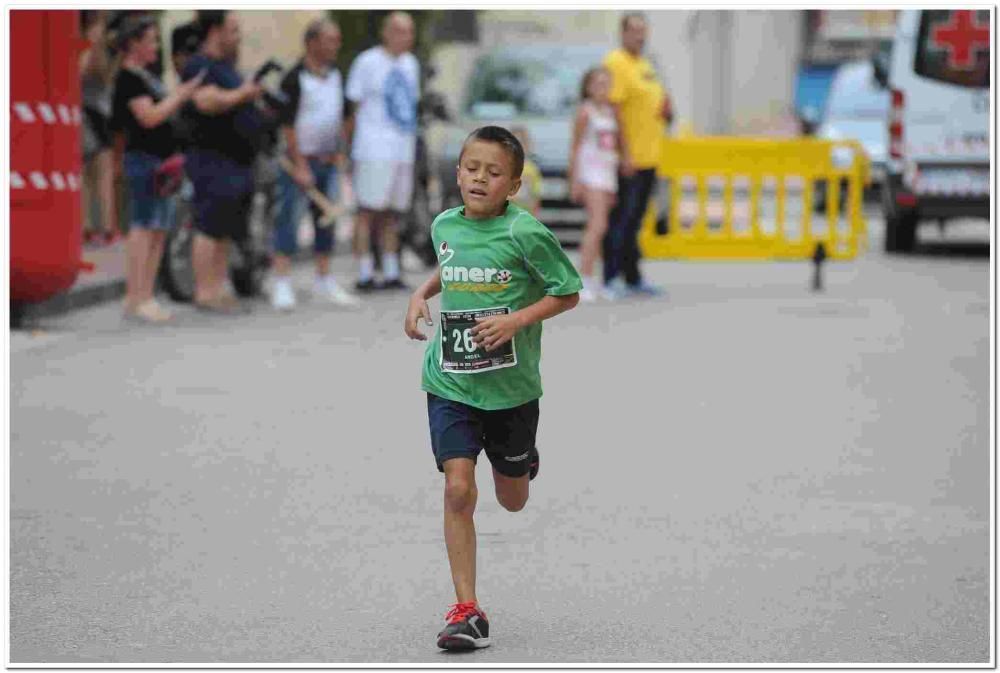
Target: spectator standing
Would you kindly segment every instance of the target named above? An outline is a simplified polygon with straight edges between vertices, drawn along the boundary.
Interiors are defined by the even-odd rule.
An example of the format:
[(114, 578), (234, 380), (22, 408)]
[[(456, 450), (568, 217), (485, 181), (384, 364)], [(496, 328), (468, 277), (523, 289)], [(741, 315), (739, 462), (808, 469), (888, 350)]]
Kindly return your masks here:
[(195, 21), (175, 27), (171, 33), (171, 60), (174, 70), (178, 77), (182, 76), (185, 66), (192, 55), (198, 52), (200, 45), (199, 29)]
[(525, 155), (521, 178), (521, 185), (518, 191), (511, 201), (519, 205), (537, 218), (541, 207), (542, 177), (540, 170), (530, 156), (532, 152), (532, 145), (530, 133), (526, 127), (520, 126), (510, 129), (511, 133), (521, 144)]
[(195, 281), (194, 303), (199, 308), (211, 312), (231, 313), (241, 310), (240, 303), (226, 288), (230, 240), (246, 237), (254, 186), (253, 165), (264, 131), (254, 103), (261, 93), (261, 87), (253, 82), (245, 82), (235, 67), (241, 38), (239, 22), (235, 12), (224, 10), (198, 11), (198, 22), (203, 38), (200, 52), (190, 57), (183, 72), (183, 81), (192, 80), (204, 71), (204, 81), (196, 90), (188, 109), (192, 145), (187, 152), (186, 170), (193, 186), (193, 208), (196, 233), (192, 245), (192, 258)]
[[(341, 43), (341, 33), (338, 25), (328, 20), (316, 20), (309, 24), (304, 35), (305, 55), (282, 79), (281, 87), (289, 101), (282, 114), (281, 123), (289, 160), (294, 168), (291, 175), (283, 170), (279, 178), (279, 201), (274, 244), (275, 248), (272, 305), (279, 310), (292, 310), (297, 300), (290, 279), (291, 257), (296, 251), (298, 226), (305, 200), (303, 190), (316, 187), (332, 201), (338, 198), (338, 164), (343, 165), (342, 147), (344, 143), (342, 119), (344, 103), (341, 73), (334, 65)], [(314, 205), (310, 209), (314, 230), (314, 250), (317, 276), (313, 294), (337, 305), (356, 306), (359, 301), (338, 285), (330, 271), (330, 261), (334, 243), (333, 226), (320, 226), (321, 212)]]
[[(396, 11), (387, 16), (382, 27), (382, 44), (362, 52), (352, 64), (347, 82), (348, 134), (352, 139), (353, 187), (359, 210), (355, 224), (354, 249), (358, 266), (357, 290), (368, 291), (381, 287), (392, 289), (406, 289), (400, 276), (398, 223), (400, 216), (409, 209), (413, 190), (419, 89), (419, 64), (411, 51), (415, 32), (413, 19), (408, 13)], [(374, 226), (381, 236), (383, 283), (376, 285), (370, 237)]]
[[(114, 182), (113, 140), (110, 126), (111, 116), (111, 91), (114, 68), (107, 39), (107, 10), (83, 10), (81, 16), (83, 34), (90, 46), (80, 54), (81, 89), (83, 116), (83, 208), (85, 237), (88, 243), (97, 242), (112, 244), (119, 240)], [(91, 223), (91, 200), (96, 195), (100, 224)]]
[(594, 266), (607, 230), (609, 212), (615, 202), (618, 188), (618, 150), (621, 140), (615, 112), (609, 102), (610, 74), (603, 68), (593, 68), (585, 74), (581, 86), (581, 103), (576, 113), (570, 159), (569, 179), (572, 199), (586, 207), (587, 219), (581, 249), (580, 270), (584, 286), (580, 294), (581, 301), (595, 301), (599, 287), (594, 278)]
[(128, 19), (120, 32), (119, 42), (122, 54), (122, 63), (115, 80), (113, 99), (113, 125), (125, 134), (124, 173), (129, 187), (128, 214), (129, 229), (126, 244), (126, 293), (124, 311), (126, 315), (150, 322), (164, 322), (172, 315), (154, 299), (155, 280), (163, 250), (166, 233), (173, 221), (171, 197), (158, 191), (156, 175), (165, 160), (175, 154), (177, 148), (170, 119), (191, 96), (202, 80), (199, 75), (180, 86), (168, 96), (162, 83), (146, 68), (157, 60), (159, 47), (158, 28), (152, 18)]
[(609, 229), (604, 241), (604, 264), (605, 296), (616, 299), (622, 295), (616, 281), (619, 275), (624, 275), (625, 286), (629, 292), (651, 295), (661, 294), (662, 290), (644, 281), (639, 270), (638, 232), (647, 207), (655, 176), (655, 170), (659, 157), (661, 138), (664, 134), (664, 121), (672, 118), (671, 103), (661, 84), (651, 63), (642, 56), (648, 32), (647, 19), (640, 13), (626, 13), (622, 20), (621, 31), (622, 47), (609, 53), (604, 60), (604, 66), (611, 74), (611, 89), (608, 99), (615, 105), (623, 143), (621, 149), (617, 203), (610, 216)]

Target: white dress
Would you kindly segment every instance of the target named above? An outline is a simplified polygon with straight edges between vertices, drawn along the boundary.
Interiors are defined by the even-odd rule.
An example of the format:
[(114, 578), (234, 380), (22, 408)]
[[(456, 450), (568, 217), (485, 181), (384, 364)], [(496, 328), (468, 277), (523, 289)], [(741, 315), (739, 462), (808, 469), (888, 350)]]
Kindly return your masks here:
[(583, 105), (587, 113), (587, 124), (577, 153), (576, 178), (584, 187), (615, 193), (617, 192), (618, 153), (616, 149), (617, 129), (617, 122), (610, 106), (599, 107), (586, 100)]

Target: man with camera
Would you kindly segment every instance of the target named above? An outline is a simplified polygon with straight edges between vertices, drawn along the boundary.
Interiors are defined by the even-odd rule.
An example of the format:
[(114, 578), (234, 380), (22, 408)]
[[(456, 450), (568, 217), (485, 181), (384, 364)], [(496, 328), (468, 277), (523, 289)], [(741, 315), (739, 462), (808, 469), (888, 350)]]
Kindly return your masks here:
[(235, 66), (241, 40), (239, 21), (234, 11), (209, 10), (197, 12), (197, 22), (203, 40), (199, 52), (188, 59), (181, 78), (186, 81), (204, 72), (203, 84), (196, 91), (187, 109), (187, 115), (192, 135), (186, 158), (186, 170), (194, 188), (193, 210), (196, 233), (193, 242), (192, 255), (195, 283), (194, 303), (199, 309), (220, 313), (233, 313), (242, 309), (238, 300), (226, 290), (229, 249), (232, 240), (240, 240), (246, 236), (254, 188), (253, 163), (265, 131), (254, 103), (263, 89), (254, 81), (244, 82)]
[[(318, 19), (309, 24), (304, 34), (305, 56), (282, 78), (281, 91), (287, 99), (280, 120), (291, 170), (282, 172), (279, 178), (279, 195), (274, 244), (275, 249), (272, 305), (279, 310), (292, 310), (297, 300), (290, 279), (291, 257), (296, 251), (298, 225), (304, 203), (304, 191), (315, 187), (332, 201), (336, 201), (338, 190), (338, 164), (343, 164), (342, 146), (344, 142), (342, 125), (344, 98), (341, 74), (334, 64), (341, 45), (341, 33), (338, 25), (330, 20)], [(330, 272), (330, 259), (334, 243), (334, 227), (322, 224), (319, 209), (313, 205), (311, 212), (314, 229), (314, 249), (317, 275), (313, 295), (340, 306), (357, 306), (358, 300), (338, 285)]]

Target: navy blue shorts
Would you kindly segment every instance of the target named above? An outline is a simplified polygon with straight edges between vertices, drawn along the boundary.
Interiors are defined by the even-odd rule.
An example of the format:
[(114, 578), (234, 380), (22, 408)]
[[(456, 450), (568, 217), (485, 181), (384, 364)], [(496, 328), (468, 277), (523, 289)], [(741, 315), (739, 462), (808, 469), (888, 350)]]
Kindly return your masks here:
[(240, 164), (215, 152), (207, 150), (192, 150), (187, 155), (185, 168), (194, 188), (193, 208), (195, 229), (210, 238), (241, 240), (247, 237), (250, 212), (252, 207), (254, 184), (252, 166)]
[(529, 452), (534, 448), (539, 415), (539, 402), (535, 400), (514, 408), (489, 411), (439, 397), (428, 392), (427, 396), (428, 414), (432, 448), (438, 469), (443, 472), (443, 462), (453, 458), (468, 458), (476, 461), (480, 451), (484, 450), (494, 469), (504, 476), (515, 478), (527, 475), (530, 469)]

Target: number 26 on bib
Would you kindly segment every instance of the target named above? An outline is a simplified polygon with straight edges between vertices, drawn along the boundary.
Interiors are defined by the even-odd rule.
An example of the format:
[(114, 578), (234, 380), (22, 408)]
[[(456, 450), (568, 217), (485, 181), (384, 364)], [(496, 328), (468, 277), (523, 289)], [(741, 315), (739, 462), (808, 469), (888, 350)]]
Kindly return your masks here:
[(476, 326), (477, 320), (510, 313), (510, 307), (460, 311), (441, 311), (441, 357), (440, 364), (442, 371), (460, 374), (474, 374), (514, 366), (517, 362), (513, 339), (500, 347), (489, 352), (473, 341), (472, 329)]

